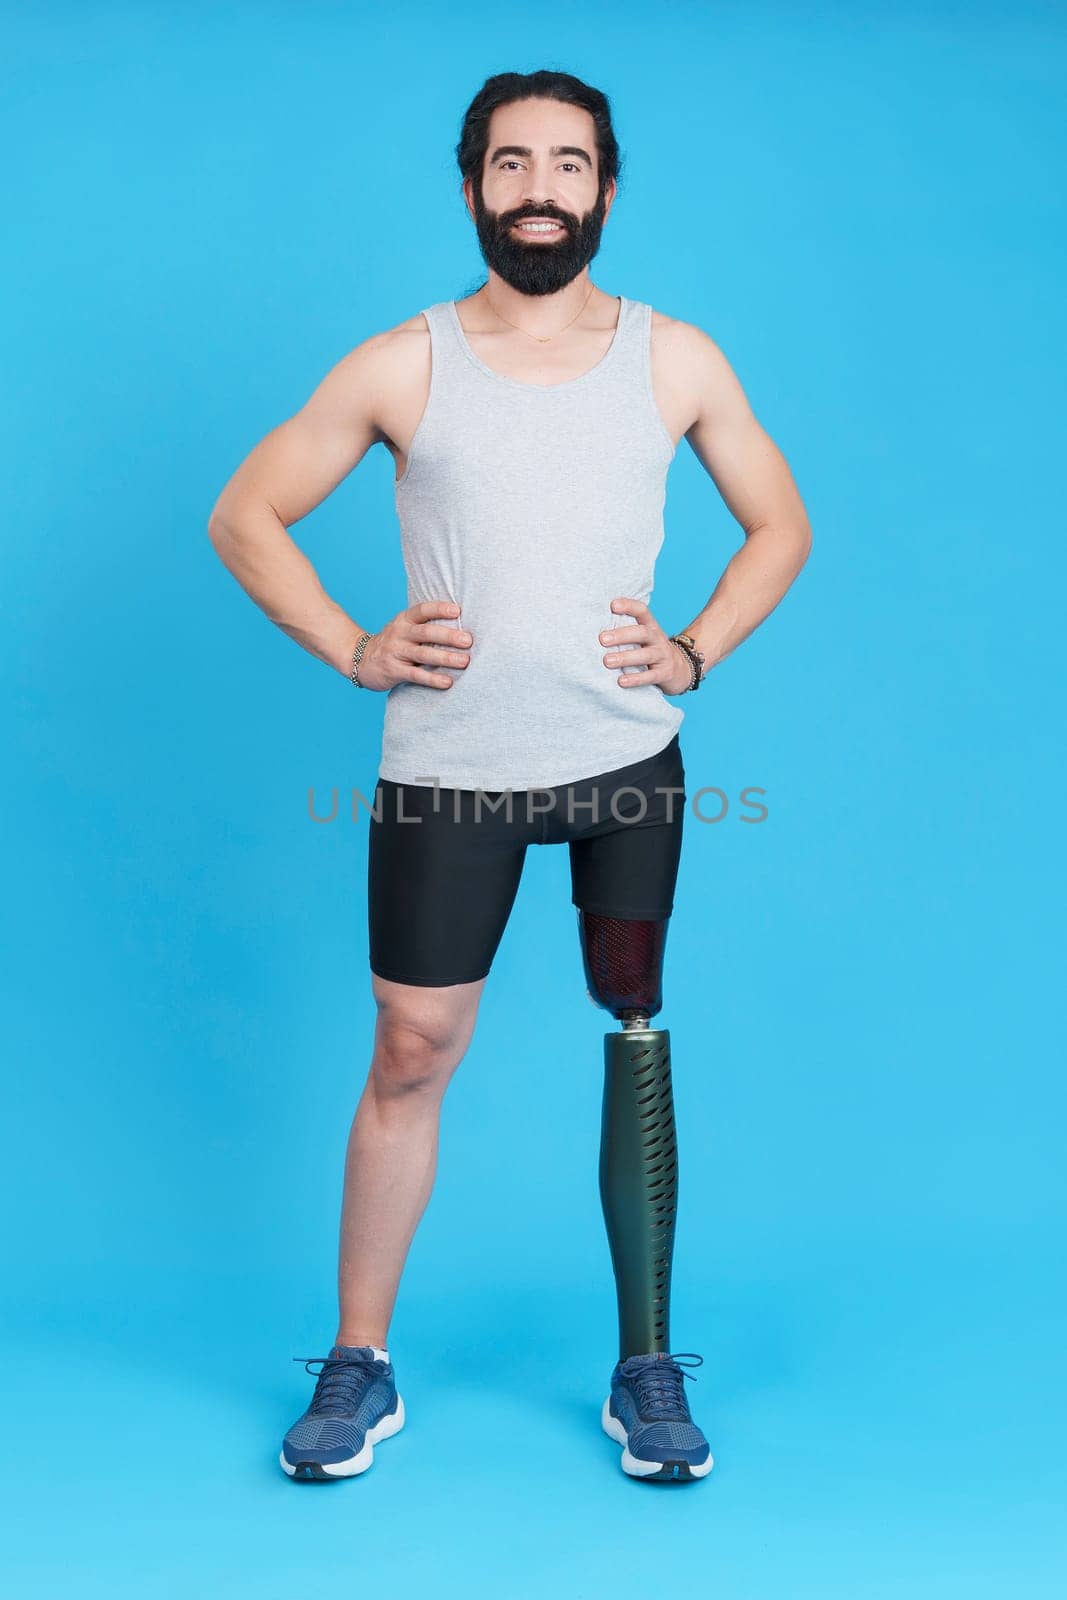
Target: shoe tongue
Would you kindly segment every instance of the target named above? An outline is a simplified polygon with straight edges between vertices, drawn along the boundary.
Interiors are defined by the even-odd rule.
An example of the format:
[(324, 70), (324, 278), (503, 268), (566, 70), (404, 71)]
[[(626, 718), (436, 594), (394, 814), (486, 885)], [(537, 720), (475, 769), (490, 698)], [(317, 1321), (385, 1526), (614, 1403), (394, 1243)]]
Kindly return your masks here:
[(355, 1347), (336, 1345), (330, 1351), (330, 1359), (341, 1359), (355, 1355), (365, 1357), (372, 1360), (376, 1359), (373, 1347)]

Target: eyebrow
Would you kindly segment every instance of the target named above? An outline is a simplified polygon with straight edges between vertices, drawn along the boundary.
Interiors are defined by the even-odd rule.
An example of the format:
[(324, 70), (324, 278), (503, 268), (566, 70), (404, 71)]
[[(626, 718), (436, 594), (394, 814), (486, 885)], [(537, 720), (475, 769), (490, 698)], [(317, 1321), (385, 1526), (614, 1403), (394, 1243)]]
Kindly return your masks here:
[[(500, 159), (505, 156), (516, 156), (528, 159), (534, 154), (531, 148), (514, 145), (504, 145), (496, 148), (490, 158), (491, 164), (495, 164)], [(555, 146), (550, 149), (550, 155), (554, 157), (565, 155), (577, 157), (584, 161), (592, 169), (592, 162), (588, 153), (580, 147), (564, 146)]]

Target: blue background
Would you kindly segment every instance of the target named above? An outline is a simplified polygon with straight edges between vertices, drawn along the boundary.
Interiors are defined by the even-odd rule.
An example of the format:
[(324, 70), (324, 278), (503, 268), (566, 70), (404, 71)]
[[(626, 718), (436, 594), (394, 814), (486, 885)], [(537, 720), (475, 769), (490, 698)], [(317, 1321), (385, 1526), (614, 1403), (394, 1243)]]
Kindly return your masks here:
[[(286, 1596), (320, 1590), (530, 1598), (698, 1592), (748, 1599), (1063, 1594), (1064, 1384), (1061, 756), (1064, 14), (1056, 5), (551, 5), (522, 9), (302, 4), (7, 6), (4, 16), (4, 749), (7, 761), (5, 1287), (6, 1576), (33, 1594)], [(671, 1491), (631, 1483), (598, 1422), (616, 1343), (614, 1295), (596, 1183), (605, 1016), (586, 1000), (563, 848), (532, 851), (469, 1053), (446, 1096), (438, 1183), (412, 1249), (389, 1338), (410, 1420), (361, 1480), (320, 1490), (284, 1479), (276, 1449), (313, 1385), (292, 1356), (325, 1354), (335, 1327), (335, 1247), (344, 1144), (369, 1061), (373, 1014), (365, 935), (366, 822), (311, 823), (308, 788), (374, 791), (383, 709), (273, 628), (221, 566), (206, 536), (207, 513), (238, 462), (356, 342), (482, 280), (452, 155), (464, 107), (492, 71), (573, 70), (610, 94), (627, 170), (592, 273), (596, 282), (702, 326), (722, 347), (793, 470), (813, 521), (814, 554), (787, 600), (690, 701), (681, 734), (691, 783), (767, 789), (767, 822), (688, 823), (660, 1024), (671, 1029), (681, 1165), (672, 1344), (706, 1358), (687, 1390), (718, 1461), (709, 1480)], [(405, 605), (389, 456), (377, 449), (295, 533), (332, 596), (371, 626)], [(682, 447), (671, 471), (654, 613), (679, 628), (704, 604), (741, 535), (694, 455)]]

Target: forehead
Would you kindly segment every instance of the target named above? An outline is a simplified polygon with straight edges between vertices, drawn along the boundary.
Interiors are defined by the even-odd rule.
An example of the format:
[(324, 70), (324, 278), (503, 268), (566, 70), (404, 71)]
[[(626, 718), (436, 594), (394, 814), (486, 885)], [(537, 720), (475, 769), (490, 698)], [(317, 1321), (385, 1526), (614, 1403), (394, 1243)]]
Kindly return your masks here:
[(536, 154), (555, 145), (577, 145), (587, 150), (595, 164), (596, 160), (595, 125), (591, 114), (582, 107), (551, 100), (528, 99), (495, 108), (491, 115), (488, 130), (487, 156), (500, 144), (529, 146)]

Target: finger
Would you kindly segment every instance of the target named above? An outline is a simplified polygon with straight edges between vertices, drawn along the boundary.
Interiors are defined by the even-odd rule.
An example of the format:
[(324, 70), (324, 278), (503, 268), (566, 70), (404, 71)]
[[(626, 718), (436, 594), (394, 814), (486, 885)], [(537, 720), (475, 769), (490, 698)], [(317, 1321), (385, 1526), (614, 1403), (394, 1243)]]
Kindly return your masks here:
[(442, 646), (416, 644), (411, 655), (406, 658), (415, 663), (426, 663), (434, 666), (453, 665), (464, 669), (469, 663), (469, 653), (461, 650), (448, 649)]
[(626, 667), (635, 663), (655, 662), (663, 660), (662, 653), (653, 646), (649, 645), (642, 648), (636, 648), (617, 653), (609, 653), (604, 658), (604, 665), (610, 667)]
[(472, 642), (472, 637), (469, 631), (452, 627), (444, 623), (431, 623), (413, 624), (409, 635), (411, 639), (425, 643), (456, 646), (462, 646)]
[(419, 623), (425, 622), (437, 617), (452, 618), (458, 617), (461, 609), (458, 603), (445, 599), (432, 599), (414, 603), (408, 610), (408, 615), (414, 622)]
[(644, 623), (622, 628), (603, 630), (599, 637), (602, 643), (610, 645), (632, 642), (644, 642), (648, 641), (651, 631)]
[(431, 672), (411, 664), (403, 681), (407, 681), (435, 688), (446, 689), (451, 688), (453, 681), (449, 674), (438, 672)]
[(619, 676), (619, 682), (624, 690), (636, 683), (665, 683), (670, 676), (670, 662), (662, 662), (662, 658), (656, 658), (651, 667), (646, 667), (645, 672), (622, 672)]
[(397, 646), (396, 653), (402, 660), (413, 665), (426, 664), (430, 669), (446, 665), (464, 667), (469, 663), (469, 652), (447, 648), (443, 645), (423, 642), (417, 639), (405, 639)]
[(651, 667), (647, 670), (628, 674), (624, 672), (619, 675), (618, 682), (623, 687), (629, 687), (641, 684), (663, 684), (669, 675), (665, 670), (655, 667)]
[(617, 597), (611, 601), (611, 610), (639, 617), (651, 615), (647, 604), (633, 597)]

